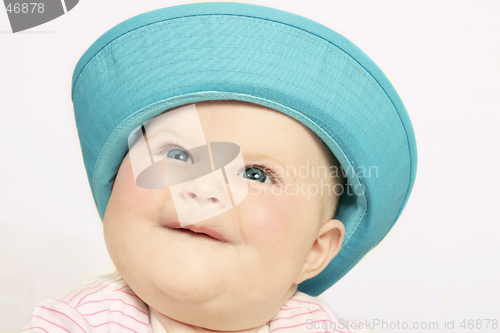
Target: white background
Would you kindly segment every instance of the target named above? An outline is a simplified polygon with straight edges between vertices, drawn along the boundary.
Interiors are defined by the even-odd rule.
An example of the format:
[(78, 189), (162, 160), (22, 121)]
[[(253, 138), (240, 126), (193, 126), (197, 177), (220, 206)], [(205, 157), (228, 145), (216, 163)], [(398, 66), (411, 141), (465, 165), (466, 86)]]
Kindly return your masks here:
[[(409, 112), (416, 132), (419, 158), (416, 184), (406, 209), (386, 239), (339, 282), (324, 294), (333, 309), (341, 316), (364, 320), (405, 321), (422, 325), (435, 320), (444, 333), (444, 321), (454, 321), (456, 332), (465, 331), (458, 326), (463, 319), (500, 319), (500, 216), (499, 173), (500, 111), (500, 1), (472, 0), (406, 0), (282, 1), (260, 0), (246, 2), (273, 7), (302, 15), (322, 23), (350, 39), (370, 56), (383, 70), (397, 89)], [(89, 278), (114, 270), (105, 248), (101, 223), (94, 205), (82, 160), (70, 97), (71, 75), (80, 56), (105, 31), (124, 20), (150, 10), (194, 1), (81, 0), (75, 8), (63, 16), (25, 32), (12, 34), (6, 12), (0, 9), (0, 333), (16, 332), (28, 319), (36, 303)], [(380, 324), (377, 331), (394, 332), (399, 330), (381, 330)], [(467, 331), (487, 332), (484, 328)]]

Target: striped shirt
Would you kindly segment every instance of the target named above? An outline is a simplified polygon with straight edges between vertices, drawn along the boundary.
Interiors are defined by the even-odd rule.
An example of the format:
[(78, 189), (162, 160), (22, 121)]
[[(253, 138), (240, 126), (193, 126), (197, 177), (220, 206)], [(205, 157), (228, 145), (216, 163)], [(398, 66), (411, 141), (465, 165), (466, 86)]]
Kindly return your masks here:
[[(31, 319), (20, 332), (38, 332), (57, 333), (61, 332), (80, 333), (118, 333), (125, 332), (148, 333), (168, 333), (156, 317), (150, 312), (148, 307), (128, 286), (118, 272), (94, 279), (86, 283), (62, 293), (53, 299), (44, 300), (36, 306)], [(340, 321), (324, 301), (297, 291), (284, 305), (273, 319), (261, 327), (258, 333), (338, 333), (361, 333), (367, 330), (347, 328), (345, 322)]]

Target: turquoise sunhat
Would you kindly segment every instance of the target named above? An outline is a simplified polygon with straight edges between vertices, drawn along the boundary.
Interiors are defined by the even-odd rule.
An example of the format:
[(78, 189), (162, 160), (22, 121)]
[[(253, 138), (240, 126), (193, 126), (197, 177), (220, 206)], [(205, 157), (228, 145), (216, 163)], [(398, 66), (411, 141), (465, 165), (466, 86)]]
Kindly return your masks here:
[(346, 274), (362, 257), (382, 240), (400, 215), (408, 199), (415, 180), (417, 160), (416, 144), (412, 126), (404, 106), (390, 82), (368, 56), (346, 39), (328, 28), (301, 16), (261, 6), (235, 3), (199, 3), (160, 9), (134, 17), (114, 27), (98, 39), (79, 60), (73, 75), (72, 95), (76, 121), (88, 177), (99, 214), (103, 218), (115, 176), (128, 149), (128, 136), (138, 126), (164, 111), (177, 106), (210, 100), (240, 100), (262, 105), (282, 112), (298, 120), (318, 135), (330, 148), (347, 174), (349, 189), (341, 197), (336, 217), (344, 223), (347, 232), (341, 250), (321, 274), (300, 284), (298, 289), (312, 296), (319, 295)]

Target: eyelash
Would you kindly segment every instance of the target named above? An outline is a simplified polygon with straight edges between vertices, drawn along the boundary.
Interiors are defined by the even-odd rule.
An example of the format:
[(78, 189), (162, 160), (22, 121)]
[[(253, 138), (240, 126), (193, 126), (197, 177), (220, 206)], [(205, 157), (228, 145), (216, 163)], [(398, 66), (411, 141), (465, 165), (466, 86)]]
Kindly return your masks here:
[[(266, 176), (270, 178), (272, 184), (277, 184), (278, 182), (278, 178), (272, 170), (266, 166), (262, 164), (256, 163), (252, 163), (252, 164), (245, 166), (245, 170), (251, 167), (256, 167), (261, 169), (266, 175)], [(174, 148), (178, 148), (188, 152), (188, 151), (179, 144), (176, 142), (166, 141), (161, 144), (160, 143), (160, 148), (156, 149), (155, 152), (163, 155), (167, 153), (170, 149)], [(195, 161), (193, 157), (188, 153), (189, 157), (194, 161)]]
[(161, 146), (157, 149), (156, 149), (154, 153), (163, 155), (167, 153), (170, 149), (174, 148), (178, 148), (183, 150), (187, 152), (190, 158), (194, 161), (194, 158), (190, 155), (188, 151), (179, 144), (176, 142), (163, 142), (158, 146)]
[(257, 163), (253, 163), (245, 167), (245, 171), (248, 168), (252, 167), (256, 167), (261, 169), (266, 175), (266, 176), (270, 178), (272, 184), (276, 184), (278, 183), (278, 179), (277, 177), (272, 170), (265, 166), (265, 165)]

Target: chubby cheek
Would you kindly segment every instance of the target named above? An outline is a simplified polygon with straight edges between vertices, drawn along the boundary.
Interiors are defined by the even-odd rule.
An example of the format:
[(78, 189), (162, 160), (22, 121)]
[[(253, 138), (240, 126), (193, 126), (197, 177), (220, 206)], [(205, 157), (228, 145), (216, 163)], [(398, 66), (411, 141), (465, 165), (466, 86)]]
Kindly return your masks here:
[(135, 256), (142, 255), (136, 251), (144, 241), (151, 229), (151, 225), (157, 221), (159, 212), (167, 194), (165, 190), (157, 190), (143, 189), (136, 185), (127, 157), (126, 157), (117, 175), (112, 193), (109, 200), (104, 219), (104, 233), (107, 246), (114, 263), (120, 271), (126, 270), (127, 262), (134, 263)]
[(259, 184), (261, 191), (257, 191), (255, 188), (249, 187), (249, 194), (242, 207), (242, 222), (241, 231), (244, 242), (256, 249), (260, 249), (274, 252), (278, 257), (282, 251), (289, 251), (294, 248), (294, 241), (296, 238), (298, 224), (301, 218), (302, 202), (295, 196), (279, 191), (275, 186), (275, 191), (271, 191), (273, 185), (268, 185)]
[(162, 205), (170, 194), (169, 189), (161, 190), (145, 189), (138, 186), (135, 181), (128, 157), (126, 157), (117, 175), (113, 191), (110, 199), (110, 203), (116, 209), (119, 216), (123, 222), (135, 222), (129, 217), (135, 217), (135, 221), (140, 220), (156, 220), (157, 215)]

